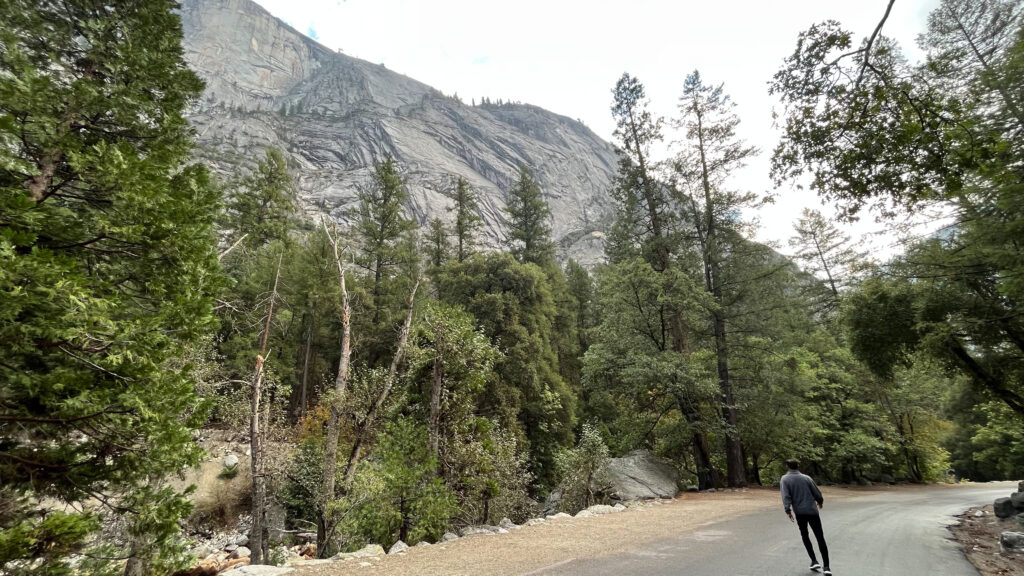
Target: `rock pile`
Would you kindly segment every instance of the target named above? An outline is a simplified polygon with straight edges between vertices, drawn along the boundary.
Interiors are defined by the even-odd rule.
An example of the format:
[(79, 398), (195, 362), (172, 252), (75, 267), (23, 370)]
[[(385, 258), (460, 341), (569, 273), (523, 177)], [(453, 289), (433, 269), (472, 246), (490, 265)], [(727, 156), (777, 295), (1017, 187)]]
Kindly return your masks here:
[(1009, 497), (996, 499), (994, 503), (994, 511), (997, 517), (1001, 519), (1015, 518), (1017, 522), (1017, 530), (1011, 530), (1003, 531), (1000, 538), (1000, 545), (1004, 551), (1024, 552), (1024, 480), (1018, 484), (1018, 490)]

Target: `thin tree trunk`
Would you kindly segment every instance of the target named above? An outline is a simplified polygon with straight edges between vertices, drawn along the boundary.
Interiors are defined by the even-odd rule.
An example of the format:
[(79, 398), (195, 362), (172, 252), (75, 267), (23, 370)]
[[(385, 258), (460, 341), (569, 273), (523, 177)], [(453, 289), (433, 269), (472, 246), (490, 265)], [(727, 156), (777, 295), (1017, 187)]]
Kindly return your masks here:
[(439, 457), (439, 431), (440, 403), (443, 380), (443, 369), (441, 355), (441, 349), (443, 346), (442, 337), (439, 333), (435, 335), (435, 355), (433, 369), (433, 383), (430, 406), (429, 423), (429, 448), (430, 454), (437, 458)]
[(330, 399), (324, 454), (323, 474), (317, 512), (317, 556), (323, 558), (333, 551), (333, 546), (330, 540), (333, 524), (327, 513), (328, 506), (335, 498), (335, 479), (337, 471), (337, 451), (340, 434), (341, 408), (349, 379), (351, 348), (351, 314), (350, 303), (345, 280), (345, 270), (338, 245), (337, 230), (333, 236), (326, 225), (326, 221), (322, 221), (326, 233), (333, 249), (333, 256), (339, 276), (339, 283), (342, 299), (342, 333), (339, 364), (333, 392)]
[(282, 257), (280, 255), (278, 264), (256, 364), (251, 386), (251, 406), (250, 439), (252, 488), (252, 527), (249, 538), (251, 553), (250, 564), (261, 564), (265, 561), (264, 554), (265, 547), (264, 532), (266, 488), (265, 483), (265, 465), (263, 455), (263, 446), (265, 421), (261, 426), (261, 388), (266, 351), (277, 292)]
[(312, 340), (315, 324), (315, 315), (310, 314), (310, 322), (307, 331), (302, 373), (299, 412), (299, 418), (305, 418), (307, 408), (308, 380), (309, 367), (312, 345)]
[(397, 376), (398, 369), (406, 349), (413, 317), (415, 296), (421, 281), (418, 277), (407, 300), (407, 314), (399, 335), (396, 349), (383, 387), (358, 428), (351, 452), (348, 461), (343, 481), (345, 486), (349, 486), (353, 480), (356, 468), (362, 456), (362, 450), (378, 413), (388, 398)]

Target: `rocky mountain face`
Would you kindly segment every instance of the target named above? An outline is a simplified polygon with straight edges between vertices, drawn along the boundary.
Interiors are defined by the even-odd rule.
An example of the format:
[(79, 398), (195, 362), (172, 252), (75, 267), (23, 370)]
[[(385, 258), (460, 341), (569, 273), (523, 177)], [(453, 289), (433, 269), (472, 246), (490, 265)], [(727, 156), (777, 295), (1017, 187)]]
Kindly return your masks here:
[(465, 177), (479, 194), (484, 228), (483, 244), (497, 246), (502, 238), (504, 196), (515, 180), (520, 164), (530, 168), (541, 185), (553, 214), (552, 229), (561, 253), (591, 266), (602, 258), (603, 232), (611, 218), (612, 202), (608, 192), (617, 161), (612, 147), (579, 122), (530, 105), (467, 105), (422, 83), (379, 66), (328, 49), (283, 23), (250, 0), (184, 0), (181, 7), (187, 61), (208, 83), (203, 99), (189, 114), (198, 134), (200, 158), (225, 175), (256, 162), (270, 146), (281, 149), (290, 160), (305, 209), (311, 213), (324, 212), (345, 223), (356, 217), (356, 190), (369, 182), (373, 164), (390, 154), (398, 161), (407, 180), (410, 199), (406, 210), (423, 225), (434, 215), (451, 222), (451, 178), (458, 175)]

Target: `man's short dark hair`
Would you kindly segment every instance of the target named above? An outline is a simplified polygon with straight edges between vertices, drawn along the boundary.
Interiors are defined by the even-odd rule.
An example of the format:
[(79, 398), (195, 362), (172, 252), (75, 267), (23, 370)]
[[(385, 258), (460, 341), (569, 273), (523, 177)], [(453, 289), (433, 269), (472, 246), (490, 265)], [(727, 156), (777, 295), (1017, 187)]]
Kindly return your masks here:
[(786, 461), (787, 467), (791, 470), (795, 470), (799, 469), (800, 464), (799, 460), (795, 459), (789, 459)]

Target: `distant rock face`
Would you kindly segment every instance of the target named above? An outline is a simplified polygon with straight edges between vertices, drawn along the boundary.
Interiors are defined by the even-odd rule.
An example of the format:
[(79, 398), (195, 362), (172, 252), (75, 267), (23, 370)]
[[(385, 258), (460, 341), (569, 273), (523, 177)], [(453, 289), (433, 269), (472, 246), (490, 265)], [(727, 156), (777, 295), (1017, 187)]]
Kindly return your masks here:
[(368, 182), (373, 163), (392, 154), (405, 172), (410, 194), (408, 213), (422, 224), (436, 215), (451, 222), (447, 184), (453, 174), (465, 177), (479, 194), (484, 228), (481, 243), (496, 247), (502, 238), (504, 197), (517, 175), (519, 165), (529, 166), (540, 183), (553, 214), (552, 229), (561, 253), (591, 266), (602, 257), (604, 234), (612, 215), (612, 203), (608, 192), (617, 161), (612, 147), (579, 122), (530, 105), (467, 105), (426, 85), (377, 65), (335, 52), (302, 35), (249, 0), (184, 0), (181, 7), (186, 61), (207, 81), (205, 95), (189, 116), (198, 133), (198, 156), (224, 175), (255, 163), (269, 146), (284, 150), (296, 175), (303, 204), (309, 213), (326, 212), (343, 223), (354, 220), (356, 189)]

